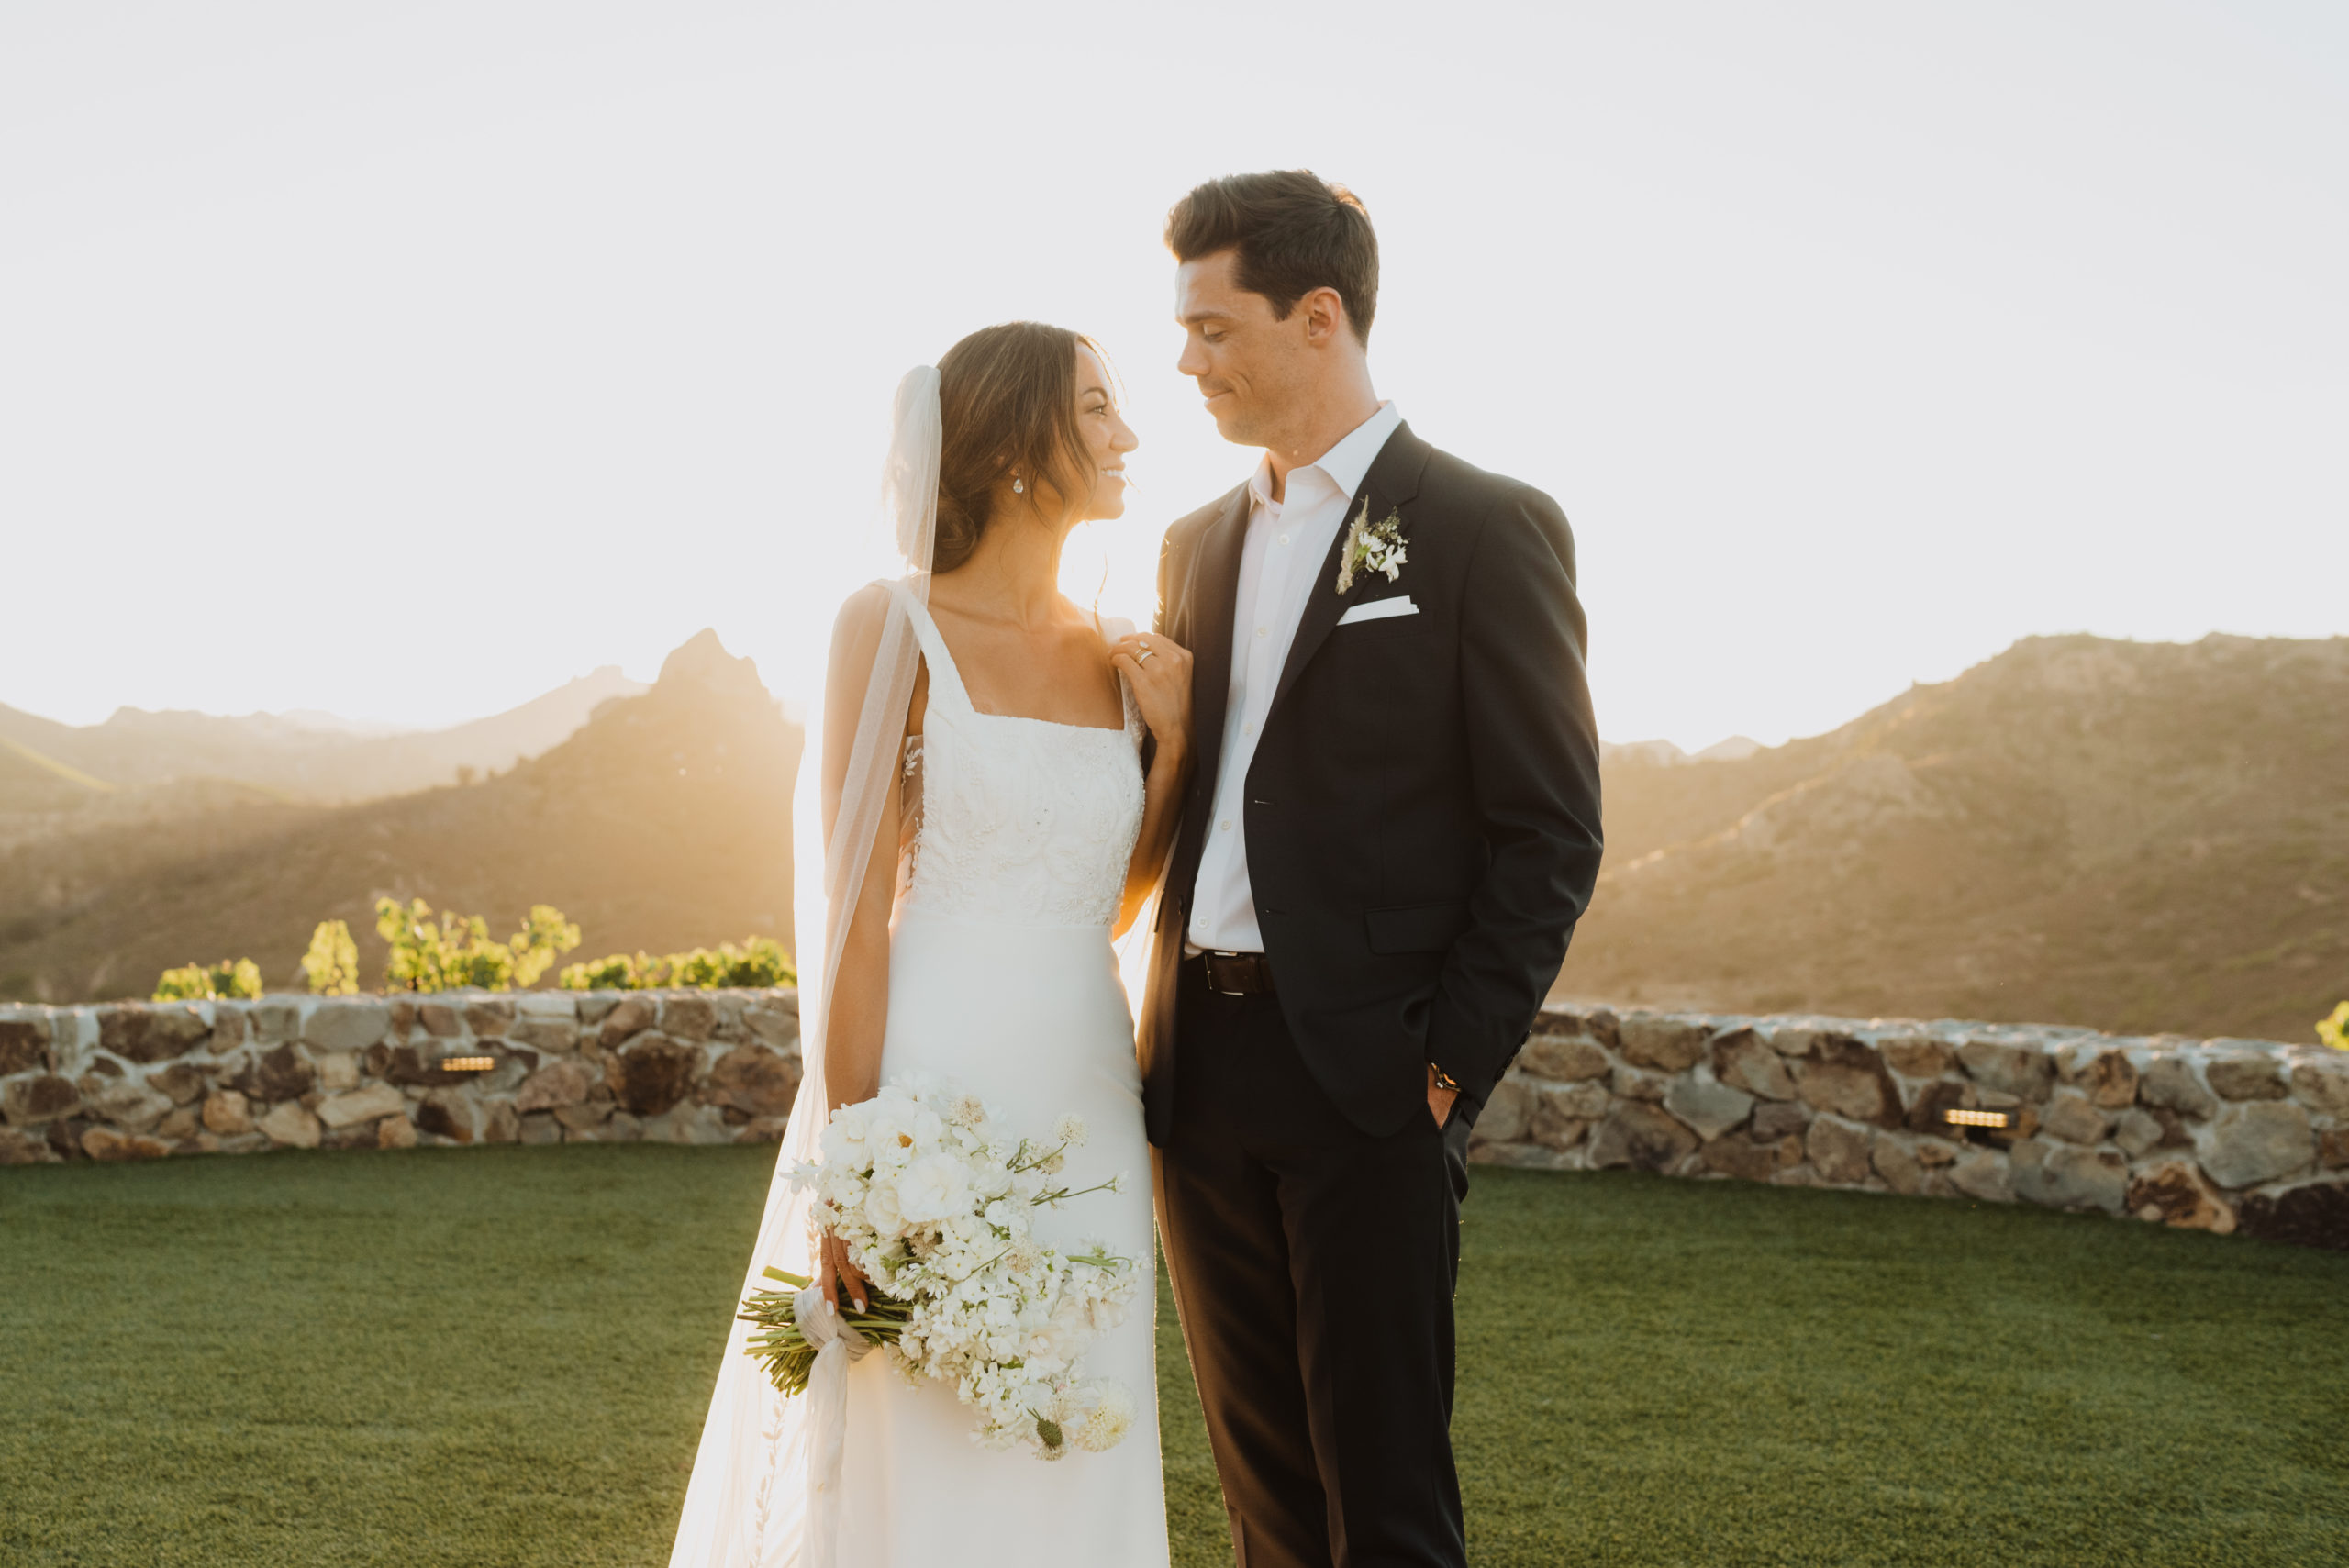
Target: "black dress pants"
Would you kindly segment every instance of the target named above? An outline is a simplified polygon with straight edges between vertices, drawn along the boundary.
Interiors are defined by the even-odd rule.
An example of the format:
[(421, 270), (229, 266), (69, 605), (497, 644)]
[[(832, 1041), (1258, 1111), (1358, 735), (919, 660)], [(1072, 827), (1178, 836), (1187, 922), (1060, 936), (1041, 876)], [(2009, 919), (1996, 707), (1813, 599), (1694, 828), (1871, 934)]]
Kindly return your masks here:
[(1458, 1258), (1458, 1210), (1441, 1132), (1424, 1113), (1387, 1138), (1369, 1138), (1340, 1114), (1301, 1062), (1273, 995), (1230, 996), (1208, 991), (1195, 963), (1184, 964), (1171, 1134), (1153, 1158), (1158, 1215), (1171, 1278), (1225, 1496), (1238, 1568), (1465, 1568), (1464, 1521), (1449, 1435), (1453, 1378), (1453, 1286)]

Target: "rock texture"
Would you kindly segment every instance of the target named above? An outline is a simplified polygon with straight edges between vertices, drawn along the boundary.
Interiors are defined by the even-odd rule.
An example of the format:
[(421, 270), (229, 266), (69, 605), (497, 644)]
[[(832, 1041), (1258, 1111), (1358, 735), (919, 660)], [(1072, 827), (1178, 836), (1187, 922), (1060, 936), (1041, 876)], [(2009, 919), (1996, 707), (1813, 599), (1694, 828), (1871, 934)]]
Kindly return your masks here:
[(429, 998), (270, 996), (261, 1000), (66, 1007), (0, 1006), (0, 1166), (71, 1160), (131, 1160), (277, 1149), (397, 1149), (522, 1141), (659, 1140), (678, 1142), (776, 1141), (800, 1080), (796, 993), (784, 991), (453, 994)]
[[(1474, 1125), (1472, 1161), (1539, 1169), (1629, 1168), (1671, 1174), (2062, 1207), (2275, 1240), (2349, 1249), (2349, 1053), (2248, 1040), (2119, 1037), (2037, 1026), (1548, 1009)], [(205, 1152), (587, 1141), (761, 1142), (778, 1139), (801, 1079), (796, 994), (783, 991), (478, 994), (55, 1007), (0, 1005), (0, 1166), (82, 1159), (138, 1160)], [(1967, 1129), (1950, 1112), (2005, 1112), (2005, 1129)]]
[[(2181, 1227), (2349, 1250), (2349, 1054), (2250, 1040), (2111, 1037), (2074, 1029), (1971, 1023), (1548, 1010), (1475, 1124), (1469, 1157), (1482, 1162), (1551, 1169), (1635, 1168), (1689, 1177), (1728, 1178), (2097, 1211)], [(2005, 1129), (1975, 1130), (1949, 1122), (1949, 1112), (2005, 1112)]]

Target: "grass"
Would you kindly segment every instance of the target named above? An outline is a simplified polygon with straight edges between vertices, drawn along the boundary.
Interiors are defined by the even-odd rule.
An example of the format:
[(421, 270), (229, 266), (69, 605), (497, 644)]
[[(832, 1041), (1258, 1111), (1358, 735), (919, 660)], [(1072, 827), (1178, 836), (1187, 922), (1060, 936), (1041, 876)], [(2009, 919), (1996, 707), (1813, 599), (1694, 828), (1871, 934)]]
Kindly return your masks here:
[[(1483, 1171), (1467, 1209), (1457, 1440), (1478, 1568), (1751, 1564), (2313, 1564), (2348, 1562), (2349, 1258), (2039, 1211), (1646, 1178)], [(767, 1173), (769, 1151), (640, 1145), (276, 1157), (0, 1172), (0, 1562), (34, 1566), (662, 1564), (716, 1352)], [(1171, 1518), (1182, 1568), (1228, 1562), (1219, 1503), (1171, 1311), (1162, 1307), (1162, 1390)]]

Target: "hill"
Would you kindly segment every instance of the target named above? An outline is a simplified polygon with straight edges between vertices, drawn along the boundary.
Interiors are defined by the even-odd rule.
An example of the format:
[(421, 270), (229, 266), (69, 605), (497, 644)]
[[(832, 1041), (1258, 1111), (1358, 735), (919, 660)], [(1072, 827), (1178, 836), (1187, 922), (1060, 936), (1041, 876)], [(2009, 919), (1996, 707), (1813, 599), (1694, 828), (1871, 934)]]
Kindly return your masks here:
[(1919, 687), (1831, 734), (1705, 762), (1661, 761), (1617, 748), (1603, 769), (1609, 850), (1597, 896), (1559, 980), (1559, 995), (1662, 1006), (2069, 1022), (2129, 1032), (2176, 1031), (2298, 1040), (2349, 990), (2349, 639), (2301, 641), (2212, 636), (2192, 645), (2132, 643), (2074, 636), (2029, 639), (1948, 684)]
[[(462, 768), (485, 774), (541, 752), (576, 731), (602, 702), (645, 690), (615, 666), (601, 668), (506, 712), (441, 730), (384, 734), (322, 714), (221, 716), (120, 708), (102, 724), (73, 728), (0, 705), (0, 746), (106, 784), (134, 788), (195, 778), (228, 779), (292, 799), (331, 805), (398, 795), (459, 780)], [(14, 805), (6, 762), (0, 762), (0, 812), (27, 809)]]
[(360, 940), (362, 982), (381, 974), (384, 947), (373, 933), (372, 901), (380, 895), (484, 914), (503, 936), (533, 902), (552, 902), (584, 928), (586, 954), (708, 944), (758, 931), (790, 943), (790, 799), (801, 743), (746, 659), (731, 657), (707, 630), (671, 654), (651, 688), (603, 701), (578, 733), (495, 778), (336, 807), (241, 790), (187, 814), (118, 820), (0, 850), (0, 995), (68, 1001), (144, 994), (162, 967), (233, 956), (254, 957), (273, 988), (299, 984), (298, 961), (317, 920), (344, 918)]

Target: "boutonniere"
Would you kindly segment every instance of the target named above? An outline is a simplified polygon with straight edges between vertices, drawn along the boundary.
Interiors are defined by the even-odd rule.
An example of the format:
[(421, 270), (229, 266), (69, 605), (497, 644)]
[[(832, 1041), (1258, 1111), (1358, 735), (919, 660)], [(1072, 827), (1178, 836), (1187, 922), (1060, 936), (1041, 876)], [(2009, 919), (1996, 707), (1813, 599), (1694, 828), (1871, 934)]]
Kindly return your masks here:
[(1390, 583), (1396, 581), (1408, 557), (1399, 512), (1392, 510), (1386, 518), (1375, 523), (1369, 518), (1369, 502), (1366, 496), (1362, 508), (1349, 528), (1341, 555), (1341, 567), (1335, 582), (1336, 592), (1342, 595), (1352, 590), (1357, 567), (1383, 573)]

